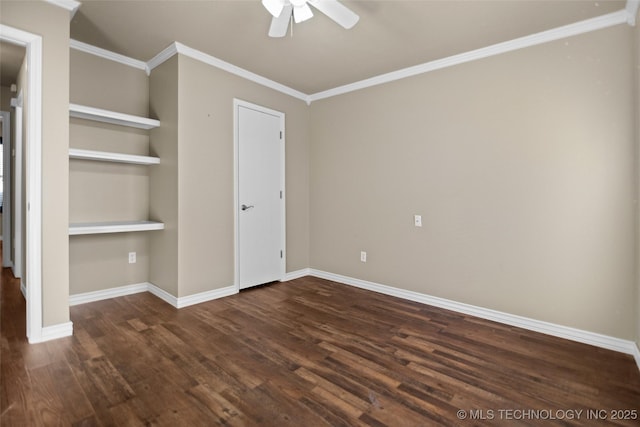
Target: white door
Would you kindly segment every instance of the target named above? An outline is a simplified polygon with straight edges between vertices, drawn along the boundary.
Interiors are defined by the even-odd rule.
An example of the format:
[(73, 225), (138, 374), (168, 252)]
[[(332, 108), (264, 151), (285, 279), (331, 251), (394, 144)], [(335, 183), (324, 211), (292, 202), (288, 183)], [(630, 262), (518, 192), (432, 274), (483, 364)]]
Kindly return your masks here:
[(285, 271), (285, 252), (284, 155), (284, 114), (235, 99), (234, 103), (236, 122), (236, 169), (237, 179), (236, 210), (237, 214), (236, 261), (237, 282), (240, 289), (283, 279)]

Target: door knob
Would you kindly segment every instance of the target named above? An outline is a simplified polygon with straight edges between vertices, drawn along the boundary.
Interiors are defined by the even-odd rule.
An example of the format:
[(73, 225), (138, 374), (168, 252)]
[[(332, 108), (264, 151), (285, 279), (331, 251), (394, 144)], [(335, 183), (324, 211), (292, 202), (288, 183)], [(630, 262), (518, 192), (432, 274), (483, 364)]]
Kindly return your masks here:
[(242, 204), (241, 206), (241, 210), (244, 211), (245, 211), (254, 207), (253, 205), (248, 205)]

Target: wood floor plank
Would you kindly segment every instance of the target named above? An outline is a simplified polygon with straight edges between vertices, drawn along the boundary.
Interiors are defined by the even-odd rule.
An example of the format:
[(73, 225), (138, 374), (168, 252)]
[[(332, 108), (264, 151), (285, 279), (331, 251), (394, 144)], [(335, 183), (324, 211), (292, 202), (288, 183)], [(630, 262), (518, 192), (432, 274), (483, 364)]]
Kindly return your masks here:
[[(626, 409), (640, 414), (640, 374), (632, 357), (618, 353), (355, 288), (312, 277), (250, 289), (230, 297), (177, 310), (152, 295), (144, 293), (71, 307), (74, 337), (30, 346), (25, 338), (25, 304), (17, 282), (6, 268), (0, 277), (0, 425), (5, 426), (194, 426), (207, 425), (255, 426), (429, 426), (514, 425), (506, 419), (459, 419), (457, 411), (475, 411), (532, 410)], [(592, 420), (584, 419), (552, 420), (544, 425), (640, 425), (639, 420)], [(514, 424), (540, 426), (536, 421), (521, 419)]]

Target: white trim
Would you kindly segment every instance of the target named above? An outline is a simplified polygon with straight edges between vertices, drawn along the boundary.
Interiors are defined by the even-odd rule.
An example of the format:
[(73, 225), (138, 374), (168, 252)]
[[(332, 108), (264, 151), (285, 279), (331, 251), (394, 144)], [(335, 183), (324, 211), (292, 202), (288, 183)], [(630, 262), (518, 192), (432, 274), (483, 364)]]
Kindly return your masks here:
[(83, 42), (72, 39), (70, 41), (70, 48), (73, 49), (109, 60), (141, 70), (146, 71), (147, 69), (147, 64), (143, 61), (139, 60), (123, 55), (104, 49)]
[(625, 10), (628, 15), (627, 18), (627, 24), (631, 26), (635, 26), (636, 24), (636, 19), (640, 5), (640, 0), (627, 0)]
[(37, 35), (4, 25), (0, 23), (0, 40), (26, 47), (26, 55), (28, 70), (28, 109), (26, 114), (29, 119), (29, 124), (26, 144), (29, 149), (27, 160), (27, 203), (28, 207), (27, 218), (27, 275), (29, 279), (29, 285), (27, 289), (26, 305), (27, 329), (26, 334), (30, 343), (39, 342), (42, 338), (43, 327), (42, 320), (42, 172), (42, 160), (41, 156), (42, 142), (42, 37)]
[(304, 101), (308, 101), (308, 95), (284, 85), (222, 60), (213, 56), (176, 42), (176, 46), (179, 53), (225, 71), (256, 83), (282, 93)]
[(634, 355), (637, 350), (635, 342), (614, 337), (538, 320), (450, 300), (367, 281), (313, 269), (310, 270), (312, 276), (372, 291), (445, 309), (537, 332), (628, 354)]
[(291, 272), (286, 273), (284, 279), (280, 281), (284, 282), (293, 280), (301, 278), (307, 276), (311, 275), (311, 269), (309, 268), (304, 268), (306, 269), (302, 269)]
[(226, 287), (203, 292), (200, 293), (178, 298), (177, 299), (175, 307), (179, 309), (193, 305), (209, 301), (236, 294), (238, 293), (237, 287), (232, 285)]
[(240, 288), (240, 259), (239, 240), (240, 236), (239, 213), (239, 193), (240, 189), (239, 184), (239, 119), (238, 110), (240, 106), (274, 116), (280, 119), (280, 130), (282, 135), (280, 147), (281, 151), (281, 172), (282, 194), (281, 201), (282, 205), (281, 226), (282, 231), (281, 242), (283, 256), (282, 257), (280, 272), (281, 281), (286, 277), (286, 260), (287, 256), (286, 245), (286, 157), (285, 149), (286, 143), (285, 118), (285, 113), (235, 98), (233, 100), (233, 125), (234, 123), (233, 137), (234, 179), (233, 183), (234, 187), (234, 286), (239, 292)]
[(71, 295), (69, 298), (69, 305), (73, 306), (102, 300), (120, 297), (144, 292), (148, 292), (161, 299), (167, 303), (178, 309), (236, 294), (239, 292), (235, 286), (229, 286), (183, 297), (178, 298), (153, 284), (149, 282), (143, 282), (143, 283), (128, 285), (96, 291)]
[(79, 223), (71, 223), (69, 226), (69, 235), (103, 234), (108, 233), (120, 233), (162, 230), (165, 228), (164, 223), (152, 221), (120, 221), (116, 222)]
[(282, 93), (304, 101), (308, 102), (308, 95), (284, 85), (237, 66), (178, 42), (174, 42), (148, 62), (147, 65), (149, 72), (178, 53), (240, 77)]
[(159, 120), (107, 110), (99, 108), (70, 103), (69, 106), (69, 113), (70, 117), (107, 123), (117, 125), (142, 129), (146, 130), (159, 127), (160, 123)]
[(22, 294), (26, 301), (27, 296), (26, 285), (25, 286), (24, 282), (20, 281), (20, 290)]
[(70, 12), (70, 19), (72, 19), (80, 6), (82, 6), (80, 2), (73, 0), (44, 0), (51, 4), (62, 8)]
[(178, 53), (177, 43), (173, 42), (150, 60), (146, 64), (146, 69), (148, 76), (151, 71), (160, 65), (165, 62)]
[(638, 343), (634, 343), (633, 350), (633, 355), (639, 370), (640, 370), (640, 350), (639, 345)]
[(42, 328), (41, 336), (39, 342), (43, 342), (71, 336), (73, 335), (73, 322), (67, 322), (59, 324), (45, 327)]
[(634, 26), (640, 0), (627, 0), (625, 9), (574, 23), (459, 54), (398, 70), (312, 94), (306, 94), (210, 55), (177, 42), (173, 42), (145, 64), (144, 62), (73, 40), (71, 47), (128, 65), (143, 69), (149, 74), (152, 70), (178, 53), (264, 86), (306, 102), (308, 106), (315, 101), (391, 82), (445, 68), (513, 51), (626, 23)]
[(73, 159), (110, 162), (143, 165), (152, 165), (160, 163), (160, 158), (148, 156), (135, 155), (120, 153), (89, 150), (69, 148), (69, 158)]
[(176, 308), (178, 307), (178, 298), (162, 289), (151, 283), (148, 283), (148, 292), (154, 295), (169, 304)]
[(476, 60), (485, 58), (577, 35), (625, 23), (628, 21), (628, 14), (626, 10), (615, 12), (567, 25), (474, 50), (384, 74), (310, 95), (309, 100), (311, 102), (387, 83)]
[(102, 290), (71, 295), (69, 297), (69, 305), (73, 306), (98, 301), (108, 299), (144, 292), (148, 292), (148, 282), (129, 285)]

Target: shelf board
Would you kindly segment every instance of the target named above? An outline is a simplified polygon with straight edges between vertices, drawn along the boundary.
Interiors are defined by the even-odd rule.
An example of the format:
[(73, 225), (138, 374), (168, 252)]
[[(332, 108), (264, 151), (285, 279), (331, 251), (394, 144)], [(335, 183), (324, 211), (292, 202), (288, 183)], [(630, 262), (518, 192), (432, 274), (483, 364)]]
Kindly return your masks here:
[(121, 113), (92, 107), (75, 104), (69, 104), (69, 111), (71, 117), (84, 119), (131, 127), (142, 129), (152, 129), (160, 126), (160, 122), (154, 119)]
[(124, 154), (120, 153), (96, 151), (79, 149), (69, 149), (69, 157), (72, 159), (76, 159), (100, 161), (124, 163), (142, 165), (151, 165), (160, 163), (160, 159), (157, 157)]
[(72, 223), (69, 227), (69, 235), (80, 235), (92, 234), (115, 233), (160, 230), (164, 229), (164, 223), (151, 221), (122, 221), (120, 222), (108, 222), (86, 223)]

